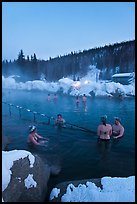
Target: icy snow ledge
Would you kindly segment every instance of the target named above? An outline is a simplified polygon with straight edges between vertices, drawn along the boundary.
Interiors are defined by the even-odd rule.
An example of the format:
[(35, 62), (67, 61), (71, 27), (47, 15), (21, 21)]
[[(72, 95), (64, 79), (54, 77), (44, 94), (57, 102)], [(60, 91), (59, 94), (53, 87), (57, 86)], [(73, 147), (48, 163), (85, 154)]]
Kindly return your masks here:
[(63, 195), (61, 199), (62, 202), (135, 202), (135, 177), (131, 176), (133, 177), (123, 178), (119, 178), (103, 177), (101, 180), (102, 186), (103, 184), (103, 188), (102, 190), (98, 187), (94, 186), (96, 185), (90, 182), (87, 182), (85, 186), (84, 183), (82, 186), (80, 183), (78, 187), (73, 186), (73, 184), (68, 185), (66, 194)]
[(11, 169), (13, 165), (13, 162), (22, 158), (23, 160), (23, 158), (28, 157), (30, 162), (30, 167), (33, 167), (33, 165), (35, 161), (35, 157), (29, 152), (25, 150), (14, 150), (10, 151), (2, 151), (2, 191), (4, 191), (7, 187), (10, 181), (12, 172), (11, 172), (10, 168)]
[(60, 189), (56, 188), (53, 188), (50, 194), (50, 200), (51, 200), (58, 197), (59, 193), (60, 193)]
[(58, 196), (58, 193), (63, 192), (64, 185), (66, 188), (66, 192), (65, 194), (61, 194), (59, 195), (61, 202), (135, 202), (135, 176), (131, 176), (126, 178), (115, 177), (111, 178), (112, 177), (104, 177), (101, 179), (101, 183), (102, 187), (96, 186), (95, 183), (87, 181), (85, 185), (80, 183), (82, 181), (79, 181), (79, 183), (76, 188), (72, 183), (76, 183), (72, 181), (72, 182), (65, 186), (65, 183), (62, 183), (62, 185), (58, 185), (56, 186), (61, 187), (61, 190), (56, 188), (53, 189), (50, 196), (50, 200)]

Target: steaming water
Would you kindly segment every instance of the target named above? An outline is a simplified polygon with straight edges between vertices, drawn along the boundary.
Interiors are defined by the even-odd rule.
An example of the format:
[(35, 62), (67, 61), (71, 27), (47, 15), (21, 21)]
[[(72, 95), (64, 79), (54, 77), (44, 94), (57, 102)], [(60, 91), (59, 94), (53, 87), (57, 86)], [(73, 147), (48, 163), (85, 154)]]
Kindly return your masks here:
[[(62, 114), (66, 121), (92, 130), (96, 132), (98, 126), (100, 122), (100, 116), (106, 114), (108, 117), (108, 122), (113, 125), (113, 117), (118, 116), (122, 119), (122, 123), (125, 128), (125, 133), (123, 138), (116, 140), (112, 138), (110, 142), (105, 142), (99, 143), (96, 134), (91, 133), (69, 128), (63, 129), (58, 129), (53, 126), (54, 122), (52, 119), (50, 125), (43, 124), (38, 122), (48, 122), (47, 118), (42, 116), (36, 115), (36, 124), (33, 120), (33, 114), (22, 110), (20, 119), (19, 114), (19, 109), (12, 107), (11, 110), (11, 117), (9, 114), (9, 107), (2, 103), (2, 121), (3, 133), (9, 137), (11, 141), (9, 148), (10, 150), (15, 149), (25, 149), (38, 154), (42, 157), (43, 160), (48, 159), (48, 162), (54, 164), (61, 166), (61, 171), (58, 176), (51, 178), (51, 185), (64, 181), (91, 178), (99, 178), (105, 176), (111, 176), (124, 177), (136, 174), (135, 173), (135, 131), (134, 133), (135, 125), (135, 103), (134, 99), (130, 99), (128, 98), (123, 100), (103, 98), (88, 98), (86, 106), (83, 105), (81, 100), (79, 106), (76, 106), (75, 97), (71, 97), (66, 95), (58, 95), (58, 100), (54, 102), (52, 94), (50, 102), (47, 99), (47, 92), (33, 91), (20, 91), (10, 90), (12, 91), (3, 92), (2, 100), (8, 102), (27, 108), (31, 110), (46, 114), (46, 115), (55, 117), (58, 113)], [(37, 127), (38, 133), (45, 137), (50, 138), (47, 146), (35, 149), (29, 148), (26, 142), (28, 134), (28, 126), (34, 123)]]

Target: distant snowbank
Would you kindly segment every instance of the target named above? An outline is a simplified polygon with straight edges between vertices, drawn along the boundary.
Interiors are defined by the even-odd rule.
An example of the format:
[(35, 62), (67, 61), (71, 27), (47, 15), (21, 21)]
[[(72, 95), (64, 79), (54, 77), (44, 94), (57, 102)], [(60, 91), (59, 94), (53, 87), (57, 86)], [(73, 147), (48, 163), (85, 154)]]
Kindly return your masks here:
[(124, 96), (135, 96), (135, 83), (133, 83), (129, 85), (123, 85), (119, 83), (104, 81), (100, 81), (98, 78), (99, 74), (99, 70), (95, 68), (91, 68), (87, 75), (80, 79), (80, 81), (74, 81), (71, 79), (67, 78), (63, 78), (61, 79), (57, 82), (51, 82), (51, 83), (41, 80), (28, 81), (24, 83), (22, 82), (16, 82), (15, 77), (14, 75), (11, 76), (6, 78), (2, 75), (2, 88), (5, 89), (10, 89), (27, 90), (31, 91), (32, 90), (38, 90), (42, 91), (46, 90), (46, 91), (55, 93), (56, 92), (63, 92), (64, 94), (68, 94), (73, 96), (86, 94), (87, 96), (91, 96), (91, 92), (92, 93), (96, 96), (110, 96), (114, 95), (117, 91)]

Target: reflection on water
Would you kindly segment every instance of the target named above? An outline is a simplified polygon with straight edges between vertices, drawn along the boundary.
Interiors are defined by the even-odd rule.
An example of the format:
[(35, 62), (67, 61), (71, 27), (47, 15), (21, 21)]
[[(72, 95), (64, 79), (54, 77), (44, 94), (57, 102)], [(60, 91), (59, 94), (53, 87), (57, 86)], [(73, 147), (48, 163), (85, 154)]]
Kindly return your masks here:
[[(80, 96), (80, 102), (76, 103), (75, 97), (57, 94), (57, 100), (53, 100), (52, 93), (50, 102), (47, 99), (47, 93), (35, 91), (28, 92), (26, 91), (18, 91), (16, 92), (12, 90), (10, 93), (4, 92), (2, 100), (27, 108), (31, 110), (46, 114), (48, 116), (52, 116), (56, 118), (57, 113), (61, 113), (64, 119), (68, 122), (94, 131), (95, 133), (80, 131), (76, 127), (58, 128), (54, 127), (54, 121), (52, 118), (48, 126), (48, 120), (45, 116), (36, 115), (36, 121), (33, 121), (33, 113), (22, 111), (20, 119), (19, 115), (19, 111), (12, 107), (11, 110), (11, 117), (9, 114), (9, 110), (6, 105), (2, 104), (2, 127), (4, 134), (11, 138), (11, 144), (9, 145), (9, 149), (25, 149), (31, 152), (39, 154), (43, 160), (60, 165), (62, 170), (56, 178), (53, 178), (53, 183), (61, 182), (67, 180), (90, 178), (99, 178), (103, 176), (127, 176), (134, 175), (134, 165), (135, 157), (134, 153), (135, 139), (135, 131), (134, 133), (135, 125), (135, 101), (130, 99), (119, 100), (103, 98), (88, 98), (85, 104), (82, 103), (82, 99)], [(120, 140), (111, 139), (111, 141), (107, 142), (98, 141), (96, 133), (100, 120), (100, 116), (107, 114), (108, 118), (108, 123), (113, 124), (115, 116), (120, 116), (123, 125), (125, 129), (125, 136)], [(49, 141), (46, 146), (34, 148), (27, 146), (28, 127), (33, 124), (37, 126), (38, 133), (43, 136), (49, 139)]]

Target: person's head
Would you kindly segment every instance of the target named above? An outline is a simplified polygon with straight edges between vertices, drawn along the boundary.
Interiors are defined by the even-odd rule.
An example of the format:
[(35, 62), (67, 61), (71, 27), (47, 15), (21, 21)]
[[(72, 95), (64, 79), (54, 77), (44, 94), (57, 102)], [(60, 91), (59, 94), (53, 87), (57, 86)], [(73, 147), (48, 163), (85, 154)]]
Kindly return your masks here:
[(105, 115), (101, 117), (101, 122), (104, 124), (106, 124), (107, 120), (107, 116)]
[(34, 126), (29, 126), (29, 133), (31, 133), (35, 131), (36, 131), (36, 126), (32, 125)]
[(63, 115), (59, 114), (57, 116), (59, 119), (63, 117), (61, 116)]
[(115, 123), (116, 125), (120, 125), (118, 124), (121, 123), (121, 119), (118, 117), (114, 117)]

